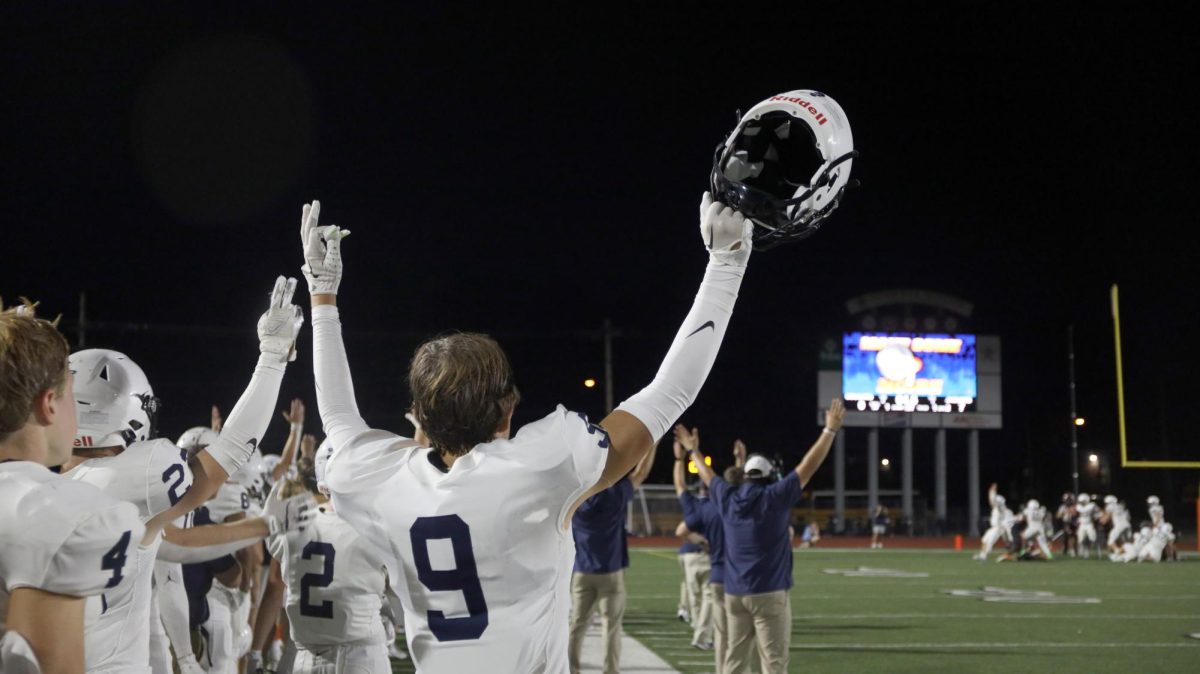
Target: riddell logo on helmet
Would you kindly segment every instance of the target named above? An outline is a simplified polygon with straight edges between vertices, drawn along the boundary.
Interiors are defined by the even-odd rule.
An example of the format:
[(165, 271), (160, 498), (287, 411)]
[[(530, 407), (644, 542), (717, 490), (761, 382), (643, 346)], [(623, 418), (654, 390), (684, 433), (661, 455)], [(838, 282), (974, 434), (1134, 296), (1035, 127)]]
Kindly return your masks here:
[(819, 125), (823, 125), (827, 122), (827, 118), (819, 112), (817, 108), (808, 101), (802, 98), (777, 95), (768, 99), (771, 101), (781, 101), (790, 102), (796, 104), (810, 112), (815, 118)]
[(93, 446), (94, 442), (92, 437), (87, 435), (78, 437), (74, 440), (73, 447), (89, 447)]

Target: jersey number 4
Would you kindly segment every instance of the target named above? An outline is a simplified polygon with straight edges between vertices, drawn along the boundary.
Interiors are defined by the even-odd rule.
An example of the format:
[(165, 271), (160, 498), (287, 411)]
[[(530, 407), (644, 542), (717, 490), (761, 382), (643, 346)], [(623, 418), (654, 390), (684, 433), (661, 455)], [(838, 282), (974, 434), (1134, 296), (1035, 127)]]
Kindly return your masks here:
[[(469, 526), (456, 514), (442, 516), (417, 518), (410, 530), (414, 560), (420, 582), (431, 591), (462, 591), (469, 615), (455, 618), (447, 618), (443, 611), (428, 610), (427, 615), (430, 629), (439, 642), (479, 639), (488, 626), (488, 609), (479, 578), (471, 539)], [(430, 560), (428, 542), (435, 539), (450, 539), (457, 568), (445, 570), (433, 570)]]
[(122, 572), (127, 561), (127, 553), (131, 538), (131, 531), (126, 531), (117, 542), (101, 559), (101, 570), (111, 571), (112, 575), (105, 587), (110, 588), (116, 587), (124, 577)]

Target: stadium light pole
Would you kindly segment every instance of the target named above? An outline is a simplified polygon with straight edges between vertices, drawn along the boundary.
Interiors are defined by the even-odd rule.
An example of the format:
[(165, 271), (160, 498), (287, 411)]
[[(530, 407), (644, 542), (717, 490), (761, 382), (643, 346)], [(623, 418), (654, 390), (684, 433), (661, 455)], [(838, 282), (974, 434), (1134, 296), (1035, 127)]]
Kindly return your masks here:
[(1071, 433), (1072, 463), (1071, 467), (1072, 473), (1073, 494), (1079, 494), (1079, 472), (1077, 423), (1075, 367), (1075, 359), (1073, 331), (1074, 327), (1072, 323), (1068, 327), (1070, 407), (1071, 421), (1070, 425)]

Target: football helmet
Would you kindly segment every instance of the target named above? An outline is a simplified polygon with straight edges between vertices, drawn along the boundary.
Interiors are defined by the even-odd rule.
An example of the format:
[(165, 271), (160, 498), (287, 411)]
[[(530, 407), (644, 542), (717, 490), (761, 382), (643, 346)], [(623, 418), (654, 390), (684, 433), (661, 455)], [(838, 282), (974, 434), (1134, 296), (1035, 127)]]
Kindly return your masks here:
[(208, 427), (202, 426), (197, 426), (188, 429), (179, 437), (175, 444), (180, 448), (188, 452), (189, 457), (193, 456), (201, 450), (215, 443), (219, 439), (219, 434), (215, 431)]
[(857, 156), (848, 119), (838, 103), (823, 93), (811, 90), (796, 90), (773, 96), (755, 105), (742, 117), (733, 132), (716, 148), (710, 182), (713, 198), (740, 212), (754, 223), (753, 241), (755, 250), (764, 250), (786, 242), (797, 241), (812, 235), (839, 204), (846, 189), (854, 184), (850, 179), (852, 159)]
[(1001, 495), (998, 494), (994, 496), (994, 502), (996, 507), (1001, 507), (1005, 506), (1006, 502), (1005, 498)]
[(1083, 505), (1090, 504), (1091, 498), (1087, 493), (1083, 493), (1078, 496), (1078, 502)]
[(1114, 505), (1119, 501), (1115, 495), (1106, 495), (1103, 502), (1107, 505)]
[(1041, 507), (1039, 502), (1035, 499), (1030, 499), (1027, 503), (1026, 508), (1030, 510), (1036, 510)]
[(1159, 497), (1154, 495), (1150, 495), (1146, 501), (1148, 505), (1159, 505), (1160, 503)]
[(334, 447), (331, 441), (327, 436), (316, 451), (314, 457), (314, 470), (317, 488), (322, 494), (329, 495), (329, 490), (324, 481), (327, 465), (334, 452)]
[(96, 447), (126, 447), (135, 442), (144, 441), (153, 437), (154, 424), (160, 404), (141, 368), (124, 354), (106, 349), (86, 349), (69, 355), (68, 366), (74, 376), (73, 391), (76, 400), (78, 421), (74, 449)]
[(264, 475), (265, 471), (262, 452), (255, 448), (246, 462), (230, 475), (226, 482), (242, 487), (245, 493), (254, 501), (261, 505), (265, 500), (267, 493)]

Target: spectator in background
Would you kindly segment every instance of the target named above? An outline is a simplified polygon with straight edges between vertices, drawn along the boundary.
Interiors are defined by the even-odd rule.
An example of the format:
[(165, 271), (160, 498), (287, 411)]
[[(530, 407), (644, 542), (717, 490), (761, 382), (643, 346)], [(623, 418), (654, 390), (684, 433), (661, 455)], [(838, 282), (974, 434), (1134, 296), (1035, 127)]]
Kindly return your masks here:
[(629, 564), (625, 524), (627, 508), (636, 490), (648, 477), (656, 452), (656, 447), (650, 450), (627, 476), (589, 498), (578, 507), (572, 519), (572, 530), (576, 548), (576, 555), (571, 584), (572, 607), (568, 651), (569, 669), (574, 674), (580, 672), (580, 656), (583, 638), (593, 612), (598, 608), (601, 616), (605, 657), (603, 672), (614, 674), (619, 672), (621, 624), (626, 600), (624, 570)]
[(870, 547), (874, 549), (883, 547), (881, 538), (886, 534), (888, 525), (890, 524), (890, 518), (888, 510), (884, 505), (878, 504), (872, 516), (872, 538)]
[(841, 399), (834, 399), (826, 414), (826, 427), (798, 465), (785, 476), (776, 480), (771, 462), (762, 456), (751, 455), (744, 465), (745, 482), (735, 487), (719, 477), (705, 464), (697, 446), (692, 451), (692, 457), (720, 513), (725, 537), (725, 596), (728, 643), (722, 671), (726, 674), (743, 674), (750, 671), (750, 653), (755, 642), (758, 646), (762, 674), (781, 674), (788, 671), (792, 616), (790, 604), (792, 565), (791, 539), (788, 533), (791, 506), (800, 498), (802, 490), (823, 462), (842, 423), (844, 408)]

